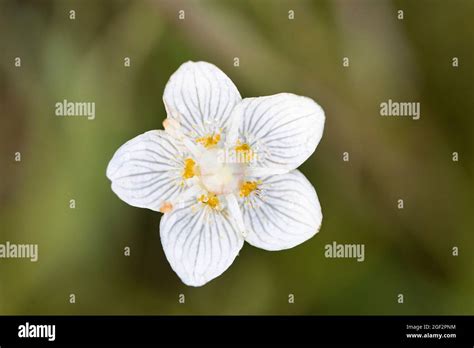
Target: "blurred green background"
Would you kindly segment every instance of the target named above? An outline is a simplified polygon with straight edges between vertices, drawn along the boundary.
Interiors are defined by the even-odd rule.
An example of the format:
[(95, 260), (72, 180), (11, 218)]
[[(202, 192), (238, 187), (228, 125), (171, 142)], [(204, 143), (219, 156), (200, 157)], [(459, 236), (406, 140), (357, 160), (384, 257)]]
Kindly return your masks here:
[[(0, 259), (0, 314), (474, 314), (473, 82), (474, 2), (469, 0), (439, 1), (298, 1), (265, 0), (219, 1), (58, 1), (0, 1), (0, 243), (39, 243), (39, 261)], [(164, 256), (158, 233), (160, 214), (126, 205), (112, 192), (104, 170), (116, 149), (129, 139), (148, 130), (160, 128), (165, 115), (161, 94), (170, 75), (186, 60), (202, 60), (217, 64), (235, 83), (244, 97), (290, 92), (311, 97), (323, 106), (327, 116), (324, 136), (314, 155), (300, 169), (316, 187), (324, 214), (322, 230), (311, 240), (289, 251), (267, 252), (246, 244), (229, 271), (201, 288), (186, 287), (174, 273)], [(387, 99), (421, 102), (421, 119), (380, 117), (379, 104)], [(63, 100), (96, 102), (96, 119), (56, 117), (54, 104)], [(331, 242), (365, 244), (365, 261), (324, 258), (324, 246)], [(21, 69), (14, 66), (14, 57), (22, 57)], [(342, 67), (343, 56), (350, 58), (350, 67)], [(405, 209), (397, 209), (397, 199), (404, 199)], [(186, 304), (177, 303), (180, 292), (186, 296)], [(396, 303), (400, 292), (405, 295), (405, 304)], [(452, 57), (459, 57), (459, 68), (452, 67)], [(288, 304), (288, 293), (295, 294), (295, 304)], [(21, 152), (22, 162), (13, 161), (16, 151)], [(69, 10), (76, 10), (76, 20), (69, 20)], [(131, 67), (124, 67), (124, 57), (131, 57)], [(452, 152), (459, 152), (459, 162), (452, 162)], [(69, 199), (76, 199), (76, 209), (69, 209)], [(452, 247), (459, 246), (459, 257), (452, 256)], [(69, 304), (70, 293), (76, 294), (76, 304)], [(341, 160), (345, 151), (350, 153), (350, 162)], [(404, 10), (404, 20), (397, 19), (397, 10)], [(131, 247), (131, 257), (124, 256), (124, 247)], [(185, 20), (178, 20), (179, 10), (185, 10)], [(294, 10), (295, 20), (288, 20), (288, 10)], [(240, 67), (234, 67), (234, 57), (240, 58)]]

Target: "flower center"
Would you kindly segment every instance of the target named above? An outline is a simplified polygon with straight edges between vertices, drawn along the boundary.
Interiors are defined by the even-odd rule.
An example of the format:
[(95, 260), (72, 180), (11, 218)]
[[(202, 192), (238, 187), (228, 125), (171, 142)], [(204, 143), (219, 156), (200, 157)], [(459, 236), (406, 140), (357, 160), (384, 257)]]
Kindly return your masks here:
[(241, 197), (247, 197), (253, 192), (257, 190), (258, 190), (258, 185), (262, 182), (258, 181), (246, 181), (241, 185), (239, 193)]
[(208, 191), (214, 194), (226, 194), (236, 192), (238, 192), (240, 186), (244, 178), (245, 166), (239, 163), (229, 163), (225, 161), (225, 157), (222, 154), (224, 150), (220, 149), (211, 149), (204, 152), (198, 161), (200, 169), (200, 177), (202, 183)]

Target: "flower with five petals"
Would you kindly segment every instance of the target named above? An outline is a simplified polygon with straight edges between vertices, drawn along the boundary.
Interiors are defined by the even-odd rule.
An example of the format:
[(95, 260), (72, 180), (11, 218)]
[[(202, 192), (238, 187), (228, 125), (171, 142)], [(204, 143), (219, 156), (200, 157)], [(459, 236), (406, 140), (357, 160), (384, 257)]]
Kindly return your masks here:
[(153, 130), (140, 135), (127, 142), (117, 150), (107, 168), (107, 177), (112, 181), (112, 190), (125, 202), (136, 207), (146, 208), (164, 213), (160, 225), (161, 242), (170, 265), (185, 284), (192, 286), (201, 286), (222, 274), (234, 261), (245, 241), (256, 247), (268, 250), (281, 250), (291, 248), (309, 239), (319, 231), (322, 220), (321, 207), (315, 190), (312, 185), (297, 168), (314, 152), (323, 134), (325, 116), (321, 107), (310, 98), (284, 93), (268, 96), (242, 99), (233, 82), (216, 66), (205, 62), (187, 62), (180, 66), (166, 85), (163, 98), (167, 114), (164, 124), (165, 130)]

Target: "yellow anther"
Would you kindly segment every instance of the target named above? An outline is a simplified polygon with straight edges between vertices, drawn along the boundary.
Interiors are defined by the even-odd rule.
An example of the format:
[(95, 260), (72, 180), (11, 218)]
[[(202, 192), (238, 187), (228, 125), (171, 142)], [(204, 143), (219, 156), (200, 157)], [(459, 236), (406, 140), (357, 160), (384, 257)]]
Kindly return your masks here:
[(172, 211), (173, 209), (173, 205), (169, 202), (165, 202), (160, 206), (159, 211), (162, 213), (167, 213)]
[(239, 157), (241, 156), (242, 157), (242, 161), (241, 162), (247, 163), (252, 161), (253, 157), (253, 154), (250, 146), (246, 143), (242, 143), (239, 141), (238, 141), (236, 147), (235, 145), (235, 150)]
[(219, 143), (221, 137), (219, 133), (216, 133), (216, 134), (198, 138), (197, 137), (196, 142), (202, 144), (204, 147), (209, 148), (213, 147)]
[(213, 194), (206, 195), (202, 194), (198, 199), (198, 201), (204, 204), (206, 204), (212, 208), (215, 209), (219, 206), (219, 200), (217, 196)]
[(240, 194), (241, 197), (247, 197), (253, 192), (257, 190), (258, 190), (258, 185), (261, 184), (261, 181), (246, 181), (241, 185), (239, 194)]
[(189, 179), (195, 176), (195, 162), (193, 159), (189, 158), (188, 158), (184, 160), (185, 165), (184, 170), (182, 175), (184, 179)]

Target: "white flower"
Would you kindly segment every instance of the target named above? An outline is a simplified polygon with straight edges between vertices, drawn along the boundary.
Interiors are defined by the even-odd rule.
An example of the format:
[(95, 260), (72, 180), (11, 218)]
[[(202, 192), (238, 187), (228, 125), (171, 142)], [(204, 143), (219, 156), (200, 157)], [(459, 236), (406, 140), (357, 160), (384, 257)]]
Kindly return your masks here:
[[(160, 235), (165, 254), (173, 269), (186, 285), (201, 286), (222, 274), (234, 261), (245, 241), (256, 247), (268, 250), (279, 250), (291, 248), (309, 239), (318, 232), (322, 221), (321, 209), (315, 189), (302, 173), (296, 170), (314, 151), (322, 136), (325, 118), (322, 108), (310, 98), (284, 93), (262, 97), (242, 99), (233, 82), (214, 65), (204, 62), (186, 62), (172, 75), (165, 89), (163, 98), (167, 113), (164, 130), (152, 130), (136, 137), (119, 148), (108, 165), (107, 176), (112, 181), (112, 190), (123, 200), (133, 206), (164, 212), (160, 225)], [(227, 154), (233, 152), (242, 156), (222, 156), (223, 151)]]

